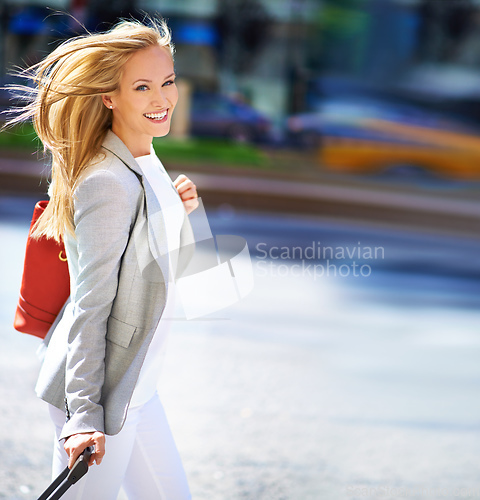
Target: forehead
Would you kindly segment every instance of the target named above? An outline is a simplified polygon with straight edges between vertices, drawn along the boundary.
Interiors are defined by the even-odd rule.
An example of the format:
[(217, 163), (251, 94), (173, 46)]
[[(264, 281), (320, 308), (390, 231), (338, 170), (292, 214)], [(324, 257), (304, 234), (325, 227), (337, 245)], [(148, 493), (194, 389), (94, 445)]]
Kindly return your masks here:
[(123, 71), (122, 80), (126, 83), (131, 83), (139, 79), (147, 79), (149, 80), (162, 79), (171, 74), (174, 70), (173, 60), (169, 48), (158, 45), (139, 50), (132, 55), (124, 66)]

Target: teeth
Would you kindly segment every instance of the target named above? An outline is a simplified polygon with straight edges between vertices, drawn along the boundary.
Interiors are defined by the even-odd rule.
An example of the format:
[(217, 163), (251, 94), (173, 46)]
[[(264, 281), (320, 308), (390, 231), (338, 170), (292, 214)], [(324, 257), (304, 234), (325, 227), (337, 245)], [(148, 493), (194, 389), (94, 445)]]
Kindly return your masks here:
[(163, 119), (166, 115), (167, 114), (167, 110), (163, 111), (165, 112), (159, 113), (148, 113), (143, 116), (147, 116), (145, 117), (152, 119), (159, 120)]

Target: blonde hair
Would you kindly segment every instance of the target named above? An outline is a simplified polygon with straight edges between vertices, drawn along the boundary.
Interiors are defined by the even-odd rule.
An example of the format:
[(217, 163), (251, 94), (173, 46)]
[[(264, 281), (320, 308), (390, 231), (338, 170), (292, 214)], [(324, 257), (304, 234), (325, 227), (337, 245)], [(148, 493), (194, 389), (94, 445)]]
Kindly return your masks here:
[(107, 131), (111, 127), (112, 113), (102, 102), (102, 94), (113, 93), (118, 90), (124, 65), (136, 51), (158, 44), (169, 49), (173, 57), (174, 50), (169, 29), (163, 19), (156, 19), (147, 25), (134, 20), (123, 20), (108, 32), (95, 34), (89, 33), (66, 41), (56, 48), (42, 61), (22, 72), (35, 82), (34, 90), (29, 89), (29, 102), (18, 116), (9, 121), (9, 126), (32, 118), (36, 133), (52, 157), (51, 185), (49, 189), (50, 201), (45, 211), (36, 224), (33, 236), (38, 238), (44, 236), (60, 241), (65, 231), (74, 234), (73, 213), (73, 193), (81, 174), (99, 152)]

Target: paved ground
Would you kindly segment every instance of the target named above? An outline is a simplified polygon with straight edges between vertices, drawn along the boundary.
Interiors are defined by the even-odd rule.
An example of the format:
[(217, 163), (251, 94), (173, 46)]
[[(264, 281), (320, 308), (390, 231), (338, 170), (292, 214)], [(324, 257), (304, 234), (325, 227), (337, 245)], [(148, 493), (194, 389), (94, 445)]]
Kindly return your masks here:
[[(224, 208), (211, 212), (210, 221), (216, 234), (238, 234), (246, 238), (252, 253), (255, 276), (255, 289), (242, 301), (201, 321), (179, 321), (172, 329), (160, 389), (196, 500), (354, 500), (362, 498), (454, 499), (480, 497), (480, 432), (479, 366), (480, 244), (478, 239), (445, 237), (300, 217), (246, 213)], [(10, 500), (33, 499), (48, 481), (52, 434), (45, 408), (32, 392), (39, 366), (34, 354), (38, 340), (13, 332), (11, 325), (32, 199), (0, 198), (0, 228), (2, 275), (0, 282), (0, 463), (0, 497)], [(372, 275), (362, 278), (331, 276), (314, 277), (296, 267), (302, 259), (265, 259), (261, 250), (273, 251), (279, 246), (307, 248), (313, 241), (352, 249), (356, 246), (384, 246), (385, 257), (370, 261)], [(332, 264), (352, 267), (352, 259), (336, 259)], [(317, 259), (305, 263), (327, 264)]]

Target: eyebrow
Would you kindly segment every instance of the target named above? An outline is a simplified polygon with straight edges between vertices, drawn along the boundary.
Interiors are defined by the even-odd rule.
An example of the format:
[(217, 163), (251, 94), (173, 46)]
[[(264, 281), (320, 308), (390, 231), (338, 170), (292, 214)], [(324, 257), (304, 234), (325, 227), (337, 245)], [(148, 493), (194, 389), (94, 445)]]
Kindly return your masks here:
[[(139, 79), (132, 83), (134, 84), (131, 85), (134, 85), (139, 82), (144, 82), (151, 83), (152, 81), (153, 80), (145, 79)], [(171, 74), (165, 77), (164, 79), (167, 80), (167, 79), (172, 77), (175, 76), (175, 73), (171, 73)]]

